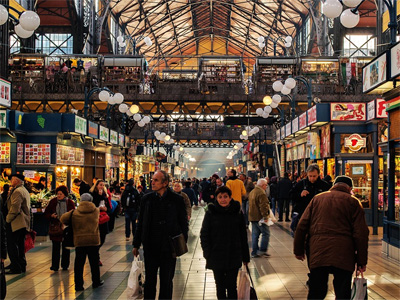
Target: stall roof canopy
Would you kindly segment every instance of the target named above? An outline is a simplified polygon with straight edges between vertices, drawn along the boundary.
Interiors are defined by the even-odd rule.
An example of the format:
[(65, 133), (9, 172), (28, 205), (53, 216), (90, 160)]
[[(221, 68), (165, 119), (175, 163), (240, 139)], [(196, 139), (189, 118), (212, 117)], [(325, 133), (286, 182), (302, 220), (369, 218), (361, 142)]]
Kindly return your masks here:
[[(123, 0), (113, 0), (110, 4), (113, 14), (118, 17), (121, 24), (126, 26), (127, 31), (132, 37), (149, 36), (153, 42), (153, 46), (147, 47), (142, 40), (138, 45), (141, 53), (145, 53), (146, 57), (161, 58), (165, 61), (170, 61), (169, 55), (234, 55), (254, 57), (261, 54), (257, 40), (259, 36), (269, 37), (273, 39), (289, 35), (294, 36), (296, 30), (308, 14), (308, 0), (299, 0), (286, 1), (278, 0), (243, 0), (239, 1), (231, 0), (181, 0), (161, 1), (143, 0), (139, 1)], [(273, 53), (273, 42), (268, 41), (268, 52)], [(278, 50), (282, 49), (284, 42), (278, 41)]]

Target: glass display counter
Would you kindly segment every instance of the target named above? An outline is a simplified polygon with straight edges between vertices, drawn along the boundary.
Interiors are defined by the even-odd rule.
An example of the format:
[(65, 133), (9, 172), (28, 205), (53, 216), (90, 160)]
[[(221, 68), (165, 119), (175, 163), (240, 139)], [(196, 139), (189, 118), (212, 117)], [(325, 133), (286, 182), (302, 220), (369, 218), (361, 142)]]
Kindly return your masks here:
[(313, 83), (329, 83), (336, 84), (338, 83), (339, 63), (338, 59), (326, 58), (327, 59), (321, 58), (303, 58), (301, 61), (301, 75), (308, 77), (306, 78), (311, 78)]
[(356, 197), (360, 200), (364, 208), (371, 208), (371, 194), (372, 184), (371, 173), (372, 163), (364, 163), (361, 161), (348, 161), (345, 165), (345, 175), (351, 177), (353, 181), (353, 192)]

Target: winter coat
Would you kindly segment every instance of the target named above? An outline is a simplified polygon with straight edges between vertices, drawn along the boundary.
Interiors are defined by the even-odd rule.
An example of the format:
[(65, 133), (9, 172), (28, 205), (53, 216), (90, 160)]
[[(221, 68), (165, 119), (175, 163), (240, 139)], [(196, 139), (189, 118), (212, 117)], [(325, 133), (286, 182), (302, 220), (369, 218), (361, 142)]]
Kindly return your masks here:
[(220, 206), (217, 201), (213, 204), (209, 204), (202, 225), (200, 236), (201, 244), (203, 251), (203, 255), (206, 260), (206, 268), (214, 270), (224, 270), (239, 269), (243, 262), (249, 262), (250, 260), (246, 228), (244, 217), (241, 211), (241, 204), (237, 201), (231, 200), (230, 205), (225, 208)]
[[(61, 216), (57, 216), (57, 219), (52, 218), (51, 215), (55, 213), (56, 213), (57, 203), (58, 205), (58, 200), (56, 197), (51, 200), (50, 201), (45, 210), (44, 216), (50, 223), (54, 222), (59, 222), (59, 220)], [(74, 201), (68, 198), (67, 199), (67, 212), (75, 209), (75, 205)], [(50, 240), (57, 241), (62, 241), (62, 236), (49, 236)]]
[(6, 232), (5, 223), (2, 212), (0, 212), (0, 258), (2, 259), (6, 259), (7, 257), (7, 245)]
[(189, 198), (187, 194), (181, 191), (182, 192), (177, 193), (176, 191), (177, 194), (183, 197), (184, 201), (187, 214), (188, 217), (191, 218), (192, 209), (191, 207), (191, 203)]
[(269, 187), (270, 187), (270, 196), (271, 200), (273, 197), (276, 201), (277, 199), (277, 193), (278, 195), (277, 188), (277, 183), (273, 183), (275, 182), (271, 183)]
[(325, 266), (331, 266), (352, 272), (355, 270), (355, 264), (362, 266), (367, 264), (368, 251), (368, 237), (369, 231), (366, 223), (364, 210), (359, 200), (347, 191), (347, 186), (343, 184), (336, 184), (330, 191), (322, 193), (314, 197), (306, 209), (297, 226), (294, 241), (294, 253), (299, 256), (304, 255), (306, 238), (309, 242), (309, 247), (310, 253), (308, 259), (310, 269)]
[(284, 177), (279, 180), (277, 184), (277, 200), (290, 199), (290, 192), (292, 188), (292, 183), (288, 178)]
[(167, 201), (167, 210), (165, 216), (165, 232), (167, 238), (176, 236), (182, 233), (187, 241), (188, 237), (188, 222), (185, 204), (184, 203), (183, 197), (175, 193), (169, 187), (161, 198), (155, 191), (144, 195), (142, 199), (137, 222), (135, 235), (133, 241), (133, 246), (138, 249), (143, 244), (144, 251), (153, 252), (162, 251), (159, 249), (150, 249), (148, 245), (154, 243), (154, 237), (151, 233), (151, 220), (154, 216), (154, 207), (161, 201)]
[(85, 193), (89, 193), (90, 187), (90, 185), (83, 181), (82, 180), (79, 186), (79, 192), (80, 196)]
[[(128, 209), (133, 210), (137, 212), (139, 211), (141, 197), (139, 193), (133, 186), (134, 185), (127, 185), (121, 197), (121, 203), (124, 209)], [(128, 198), (129, 198), (129, 202), (127, 203)]]
[(30, 197), (29, 193), (25, 187), (22, 184), (12, 189), (8, 197), (7, 202), (8, 213), (6, 217), (6, 222), (11, 223), (12, 233), (20, 229), (24, 228), (29, 231), (30, 229)]
[(60, 219), (62, 223), (66, 225), (70, 225), (70, 216), (73, 211), (72, 220), (74, 243), (75, 247), (79, 247), (96, 246), (100, 245), (99, 224), (99, 210), (92, 202), (86, 201), (82, 201), (77, 209), (68, 212), (62, 215)]
[(195, 192), (192, 188), (188, 187), (186, 187), (181, 191), (183, 192), (188, 196), (191, 202), (191, 203), (195, 203), (197, 199), (196, 193)]
[(257, 185), (249, 195), (249, 208), (248, 217), (249, 221), (259, 221), (262, 219), (267, 219), (269, 215), (269, 210), (270, 210), (268, 197), (267, 196), (265, 192), (261, 187)]
[[(108, 197), (108, 195), (104, 193), (101, 196), (98, 192), (94, 191), (94, 192), (90, 194), (93, 196), (93, 204), (97, 207), (99, 207), (100, 203), (100, 201), (104, 200), (104, 203), (107, 209), (107, 211), (106, 211), (109, 216), (112, 214), (112, 209), (109, 201), (107, 195)], [(105, 235), (109, 233), (108, 222), (105, 223), (101, 224), (100, 223), (99, 228), (101, 234)]]
[(242, 196), (242, 202), (248, 200), (249, 194), (255, 187), (254, 183), (248, 179), (247, 179), (244, 184), (246, 192), (246, 194)]
[[(299, 182), (295, 185), (292, 191), (293, 199), (294, 206), (293, 211), (298, 213), (300, 217), (314, 196), (329, 190), (329, 185), (324, 181), (318, 178), (316, 182), (312, 183), (306, 178)], [(303, 190), (309, 191), (309, 194), (303, 197), (300, 196)]]
[(232, 199), (233, 199), (241, 203), (242, 203), (242, 195), (243, 197), (246, 193), (245, 186), (244, 188), (244, 183), (239, 179), (230, 179), (226, 182), (226, 186), (232, 191)]

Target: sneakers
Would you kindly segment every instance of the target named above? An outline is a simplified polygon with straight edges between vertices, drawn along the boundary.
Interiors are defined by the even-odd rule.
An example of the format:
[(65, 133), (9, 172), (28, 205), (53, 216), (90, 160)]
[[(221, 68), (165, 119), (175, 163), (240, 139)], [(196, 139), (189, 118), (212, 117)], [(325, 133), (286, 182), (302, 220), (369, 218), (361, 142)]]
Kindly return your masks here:
[(262, 257), (270, 257), (271, 255), (269, 253), (265, 252), (259, 255)]
[(261, 257), (257, 254), (253, 254), (252, 253), (251, 258), (258, 258)]

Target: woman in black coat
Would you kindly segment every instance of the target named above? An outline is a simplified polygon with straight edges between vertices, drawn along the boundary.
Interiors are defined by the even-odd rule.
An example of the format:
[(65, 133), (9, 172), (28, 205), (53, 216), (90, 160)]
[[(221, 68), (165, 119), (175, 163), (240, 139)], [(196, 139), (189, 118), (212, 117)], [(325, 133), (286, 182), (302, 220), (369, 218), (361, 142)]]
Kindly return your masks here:
[(237, 289), (236, 284), (238, 272), (242, 264), (247, 265), (250, 259), (245, 220), (239, 202), (232, 199), (232, 194), (230, 189), (226, 186), (222, 186), (215, 191), (216, 199), (215, 204), (209, 204), (202, 225), (200, 237), (203, 250), (203, 255), (206, 260), (206, 268), (213, 270), (216, 284), (218, 299), (237, 299)]
[[(91, 187), (90, 191), (89, 191), (93, 198), (93, 202), (97, 208), (98, 206), (100, 210), (100, 213), (104, 211), (105, 213), (106, 211), (109, 216), (111, 213), (111, 207), (110, 202), (108, 199), (108, 195), (107, 190), (105, 186), (105, 181), (101, 179), (98, 179), (95, 184)], [(100, 244), (99, 248), (104, 244), (106, 235), (109, 233), (108, 222), (99, 225), (100, 237)], [(100, 260), (98, 265), (102, 266), (102, 262)]]

